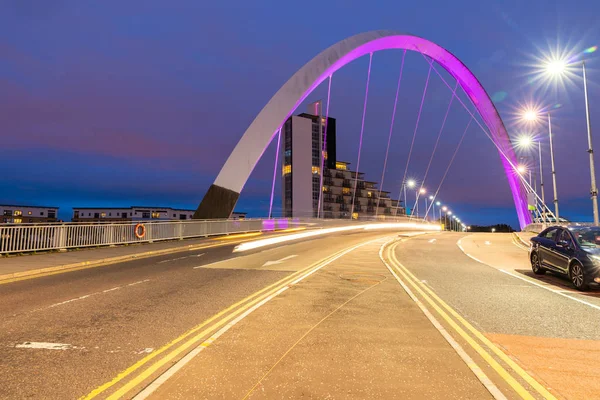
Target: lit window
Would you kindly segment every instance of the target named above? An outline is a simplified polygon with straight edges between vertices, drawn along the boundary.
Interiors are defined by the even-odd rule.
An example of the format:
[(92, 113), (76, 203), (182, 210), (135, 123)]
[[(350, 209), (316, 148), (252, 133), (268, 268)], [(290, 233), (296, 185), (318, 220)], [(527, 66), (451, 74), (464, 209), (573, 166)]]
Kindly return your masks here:
[(20, 216), (22, 215), (22, 211), (20, 210), (15, 210), (13, 215), (16, 216)]
[(160, 218), (160, 213), (158, 212), (152, 212), (152, 218)]
[(358, 213), (354, 212), (352, 215), (352, 219), (358, 219)]
[(370, 191), (367, 192), (367, 197), (371, 198), (372, 196), (372, 192)]
[(28, 215), (32, 215), (32, 212), (30, 211), (28, 211)]
[(22, 219), (20, 218), (14, 218), (13, 221), (13, 223), (17, 224), (22, 223)]
[(350, 188), (346, 187), (343, 187), (342, 190), (343, 194), (350, 194)]
[(312, 166), (312, 174), (319, 174), (320, 172), (320, 167), (314, 166)]
[(101, 218), (105, 218), (106, 217), (106, 213), (104, 212), (101, 213)]
[(328, 188), (325, 186), (323, 186), (322, 189), (323, 192), (328, 192)]
[(347, 170), (347, 167), (345, 163), (337, 162), (336, 163), (336, 169), (341, 170)]
[(286, 175), (291, 173), (291, 165), (284, 165), (283, 168), (283, 175)]

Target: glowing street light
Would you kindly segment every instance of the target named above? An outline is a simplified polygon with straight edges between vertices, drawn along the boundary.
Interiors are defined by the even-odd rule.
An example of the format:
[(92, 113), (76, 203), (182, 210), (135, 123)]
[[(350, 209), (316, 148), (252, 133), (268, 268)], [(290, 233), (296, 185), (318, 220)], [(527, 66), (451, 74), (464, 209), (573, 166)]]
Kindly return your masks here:
[[(556, 175), (554, 158), (553, 145), (553, 140), (551, 120), (550, 112), (547, 112), (548, 125), (549, 137), (550, 150), (551, 162), (552, 175), (554, 200), (555, 217), (558, 222), (559, 214), (558, 199), (557, 194)], [(523, 113), (523, 118), (527, 121), (537, 121), (537, 112), (530, 109)], [(540, 166), (541, 164), (541, 155), (540, 157)], [(540, 155), (541, 153), (541, 147), (540, 149)], [(543, 196), (543, 189), (542, 194)]]
[(544, 213), (545, 214), (546, 203), (545, 202), (544, 184), (543, 177), (542, 156), (541, 143), (538, 139), (536, 142), (532, 136), (528, 135), (522, 135), (517, 138), (517, 146), (527, 150), (532, 149), (537, 143), (538, 150), (539, 168), (541, 197)]
[(491, 231), (493, 233), (497, 230), (494, 228), (492, 228)]
[[(585, 102), (588, 147), (588, 149), (590, 168), (591, 188), (590, 192), (593, 205), (593, 210), (594, 224), (597, 225), (600, 223), (599, 219), (598, 204), (598, 192), (596, 184), (595, 170), (592, 139), (588, 96), (587, 87), (587, 79), (585, 61), (582, 57), (581, 63), (583, 79), (584, 98)], [(569, 66), (577, 64), (564, 59), (555, 59), (547, 61), (545, 69), (549, 75), (559, 78), (563, 77), (566, 71)], [(596, 51), (597, 47), (592, 47), (584, 51), (584, 53), (590, 53)], [(558, 221), (558, 212), (556, 217)]]
[(523, 165), (519, 165), (517, 168), (517, 171), (521, 174), (523, 174), (527, 172), (527, 168)]
[(405, 209), (407, 211), (408, 202), (407, 195), (407, 186), (412, 189), (413, 188), (416, 186), (416, 181), (412, 179), (408, 179), (410, 180), (404, 182), (403, 189), (404, 193)]

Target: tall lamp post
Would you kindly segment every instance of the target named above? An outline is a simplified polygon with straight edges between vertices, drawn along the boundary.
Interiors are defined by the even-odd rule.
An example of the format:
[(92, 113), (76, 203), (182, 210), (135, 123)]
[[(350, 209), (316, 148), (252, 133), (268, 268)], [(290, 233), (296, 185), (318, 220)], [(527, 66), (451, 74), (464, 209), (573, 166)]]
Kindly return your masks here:
[[(405, 208), (408, 204), (407, 197), (407, 186), (412, 189), (413, 188), (416, 186), (416, 182), (412, 179), (405, 182), (404, 186), (404, 190)], [(414, 214), (414, 209), (413, 211), (412, 209), (411, 216)]]
[(432, 210), (432, 220), (435, 221), (435, 207), (434, 196), (432, 195), (430, 195), (429, 198)]
[[(553, 187), (555, 215), (556, 221), (557, 223), (559, 220), (559, 212), (557, 191), (556, 176), (554, 157), (553, 146), (553, 139), (551, 123), (551, 117), (549, 112), (547, 112), (548, 125), (551, 162), (552, 175)], [(537, 111), (530, 110), (524, 113), (523, 118), (528, 121), (537, 121), (539, 118)]]
[[(539, 166), (540, 184), (541, 198), (543, 205), (542, 210), (546, 209), (545, 208), (545, 195), (544, 191), (543, 168), (542, 159), (541, 140), (535, 140), (530, 136), (522, 136), (518, 138), (517, 144), (521, 147), (525, 149), (531, 149), (537, 142), (538, 152)], [(542, 216), (544, 221), (546, 219)]]
[[(426, 189), (422, 187), (421, 187), (417, 193), (416, 196), (416, 204), (417, 218), (418, 216), (418, 201), (419, 195), (425, 195), (426, 193)], [(427, 197), (423, 196), (425, 197), (425, 209), (427, 209)]]
[[(598, 192), (596, 182), (594, 157), (593, 152), (593, 146), (591, 132), (591, 127), (588, 96), (586, 68), (584, 58), (581, 61), (585, 105), (588, 147), (587, 151), (589, 155), (590, 170), (591, 188), (590, 192), (592, 201), (594, 224), (599, 226), (598, 198)], [(568, 67), (577, 65), (580, 63), (569, 60), (554, 59), (547, 62), (545, 68), (548, 74), (555, 77), (562, 77), (567, 71)], [(583, 52), (588, 53), (596, 50), (595, 48), (591, 48)], [(558, 212), (556, 217), (558, 220)]]

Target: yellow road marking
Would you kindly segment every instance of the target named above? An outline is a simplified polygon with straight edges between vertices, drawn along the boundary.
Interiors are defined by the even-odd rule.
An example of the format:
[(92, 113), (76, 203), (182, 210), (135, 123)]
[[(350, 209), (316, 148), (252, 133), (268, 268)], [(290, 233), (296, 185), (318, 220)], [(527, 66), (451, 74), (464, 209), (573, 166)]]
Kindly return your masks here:
[(227, 240), (232, 240), (249, 237), (253, 237), (258, 236), (264, 234), (261, 232), (250, 232), (252, 233), (235, 234), (233, 235), (221, 236), (214, 238), (210, 239), (214, 241)]
[(496, 354), (500, 359), (510, 366), (513, 370), (539, 393), (547, 399), (557, 400), (551, 393), (525, 371), (515, 362), (496, 346), (479, 331), (463, 318), (428, 287), (418, 280), (397, 258), (394, 251), (399, 243), (397, 243), (387, 250), (393, 261), (393, 264), (396, 268), (434, 309), (484, 358), (497, 373), (505, 379), (522, 398), (527, 399), (533, 399), (533, 397), (499, 364), (476, 342), (461, 328), (420, 288), (422, 288), (474, 335)]
[[(157, 356), (165, 352), (175, 345), (201, 329), (207, 325), (242, 305), (239, 309), (233, 312), (189, 340), (134, 378), (108, 398), (113, 399), (123, 395), (141, 382), (162, 366), (171, 360), (212, 331), (218, 328), (239, 314), (291, 282), (298, 276), (317, 267), (328, 260), (335, 257), (348, 249), (344, 249), (326, 257), (297, 272), (293, 273), (282, 279), (256, 292), (232, 305), (216, 314), (155, 351), (151, 353), (123, 371), (110, 381), (105, 383), (79, 399), (88, 400), (94, 398), (108, 389), (118, 383)], [(250, 300), (258, 296), (259, 297), (251, 301)]]

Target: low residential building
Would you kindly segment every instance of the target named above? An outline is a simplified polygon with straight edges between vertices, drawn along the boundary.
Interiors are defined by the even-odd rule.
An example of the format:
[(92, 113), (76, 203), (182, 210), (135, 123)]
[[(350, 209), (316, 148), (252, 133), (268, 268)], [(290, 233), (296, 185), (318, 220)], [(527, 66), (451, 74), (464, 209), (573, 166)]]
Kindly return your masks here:
[[(114, 222), (147, 221), (191, 220), (195, 211), (196, 210), (180, 209), (165, 207), (132, 206), (125, 208), (113, 208), (89, 207), (73, 208), (73, 213), (72, 222)], [(234, 212), (231, 219), (245, 219), (246, 213)]]
[(58, 207), (38, 206), (16, 205), (0, 205), (0, 222), (5, 223), (11, 223), (15, 224), (22, 223), (34, 223), (57, 222)]

